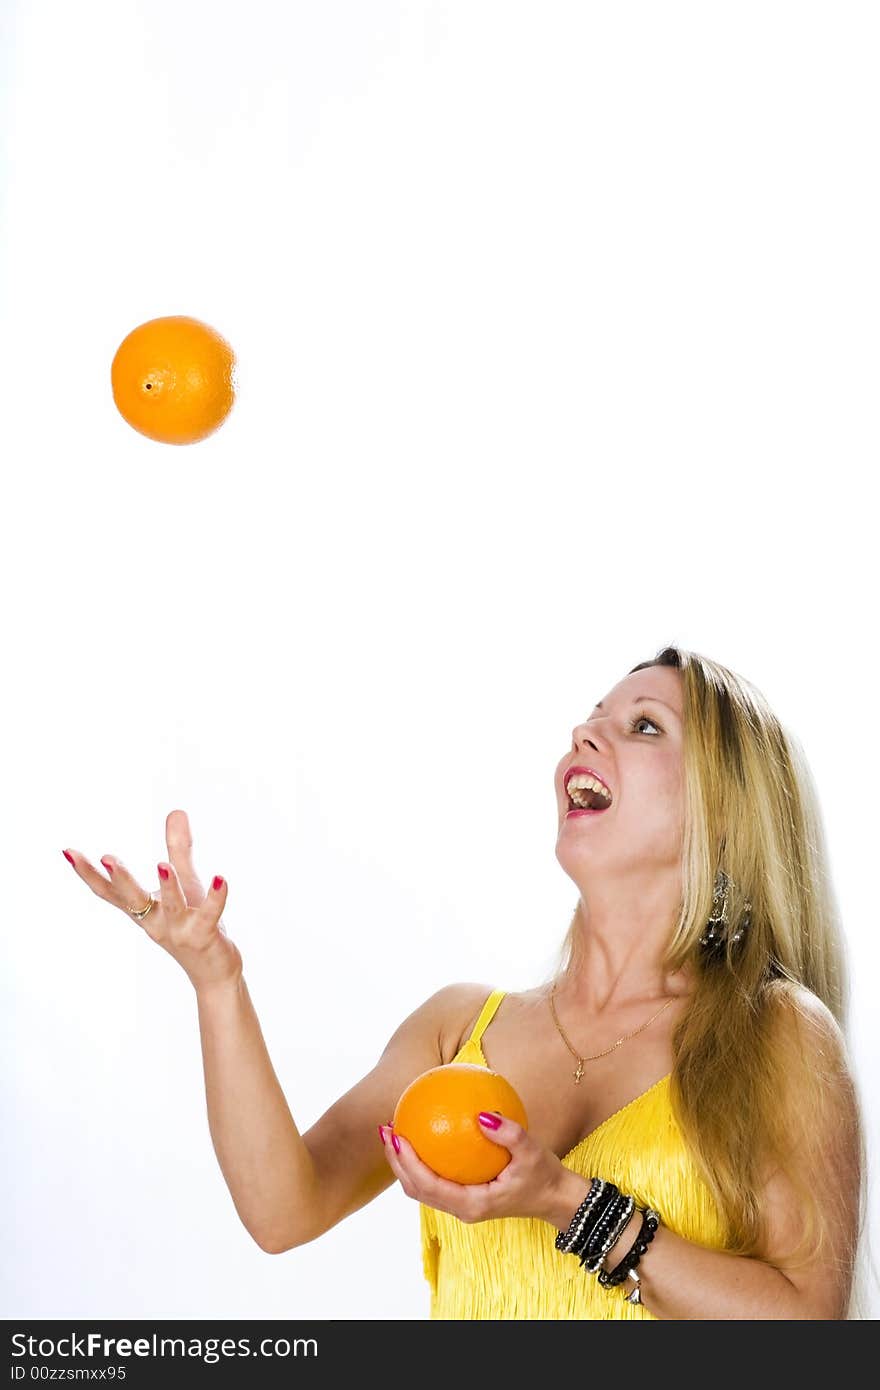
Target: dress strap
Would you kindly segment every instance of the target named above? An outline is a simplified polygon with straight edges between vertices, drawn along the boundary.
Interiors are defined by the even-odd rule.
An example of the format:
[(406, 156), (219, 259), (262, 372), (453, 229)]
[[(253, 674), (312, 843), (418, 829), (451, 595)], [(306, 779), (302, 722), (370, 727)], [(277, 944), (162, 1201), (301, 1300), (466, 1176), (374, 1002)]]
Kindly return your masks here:
[(495, 1013), (500, 1003), (507, 991), (500, 989), (492, 992), (487, 999), (469, 1036), (469, 1041), (479, 1046), (482, 1035)]

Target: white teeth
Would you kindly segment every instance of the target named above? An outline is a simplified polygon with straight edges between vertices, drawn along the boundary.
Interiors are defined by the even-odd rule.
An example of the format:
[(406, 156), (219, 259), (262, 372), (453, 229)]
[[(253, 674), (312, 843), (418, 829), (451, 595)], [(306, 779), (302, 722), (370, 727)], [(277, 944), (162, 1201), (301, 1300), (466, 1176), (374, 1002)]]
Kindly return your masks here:
[(571, 777), (567, 785), (567, 792), (576, 805), (585, 806), (587, 798), (577, 794), (588, 790), (592, 790), (600, 793), (609, 805), (611, 798), (606, 788), (595, 778), (590, 775), (578, 773)]

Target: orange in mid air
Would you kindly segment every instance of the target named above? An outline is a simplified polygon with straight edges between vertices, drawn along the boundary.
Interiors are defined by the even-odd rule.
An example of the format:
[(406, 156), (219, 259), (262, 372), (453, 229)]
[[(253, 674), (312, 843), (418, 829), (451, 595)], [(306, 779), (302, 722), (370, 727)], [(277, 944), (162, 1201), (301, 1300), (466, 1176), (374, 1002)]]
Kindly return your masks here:
[(495, 1178), (511, 1160), (509, 1150), (487, 1138), (477, 1118), (478, 1112), (496, 1110), (528, 1129), (525, 1109), (516, 1091), (502, 1075), (482, 1066), (468, 1063), (451, 1063), (430, 1069), (415, 1079), (400, 1096), (393, 1117), (393, 1130), (408, 1140), (421, 1160), (440, 1176), (461, 1183), (482, 1183)]
[(111, 385), (115, 404), (128, 425), (155, 441), (174, 444), (190, 444), (206, 438), (224, 422), (235, 400), (235, 356), (229, 343), (212, 327), (190, 316), (175, 315), (152, 319), (133, 329), (118, 347), (111, 366)]

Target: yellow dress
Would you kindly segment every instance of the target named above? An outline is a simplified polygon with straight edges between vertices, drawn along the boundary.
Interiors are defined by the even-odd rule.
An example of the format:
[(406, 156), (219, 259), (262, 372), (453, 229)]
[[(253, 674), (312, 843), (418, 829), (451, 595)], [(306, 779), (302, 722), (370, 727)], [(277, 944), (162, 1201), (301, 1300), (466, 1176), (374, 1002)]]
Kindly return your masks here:
[[(625, 1301), (634, 1281), (607, 1290), (582, 1268), (576, 1256), (555, 1250), (556, 1228), (539, 1218), (504, 1217), (469, 1224), (448, 1213), (419, 1204), (423, 1271), (431, 1290), (431, 1319), (468, 1320), (657, 1319), (645, 1306)], [(728, 1231), (716, 1204), (688, 1154), (671, 1107), (668, 1074), (585, 1136), (561, 1161), (589, 1181), (595, 1175), (614, 1182), (623, 1192), (634, 1195), (639, 1205), (655, 1207), (667, 1227), (687, 1239), (710, 1248), (725, 1249)], [(498, 989), (489, 996), (470, 1035), (452, 1061), (488, 1066), (479, 1041), (506, 992)], [(652, 1249), (642, 1257), (647, 1265)]]

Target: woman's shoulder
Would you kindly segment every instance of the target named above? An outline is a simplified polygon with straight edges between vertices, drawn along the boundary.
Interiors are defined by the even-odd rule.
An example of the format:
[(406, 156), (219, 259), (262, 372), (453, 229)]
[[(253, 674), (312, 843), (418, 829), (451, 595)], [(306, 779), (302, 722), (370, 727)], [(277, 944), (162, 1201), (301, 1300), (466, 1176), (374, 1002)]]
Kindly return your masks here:
[(809, 1038), (818, 1039), (831, 1038), (837, 1041), (843, 1041), (843, 1030), (831, 1009), (815, 992), (805, 985), (791, 980), (776, 980), (770, 994), (772, 1017), (792, 1038), (796, 1037), (801, 1042)]
[(849, 1049), (845, 1033), (831, 1008), (810, 988), (793, 980), (777, 981), (771, 995), (771, 1031), (783, 1057), (787, 1057), (791, 1068), (789, 1075), (793, 1084), (800, 1075), (809, 1088), (819, 1075), (845, 1077), (850, 1070)]
[(486, 1001), (499, 986), (476, 982), (455, 982), (443, 987), (436, 996), (441, 1012), (442, 1023), (440, 1041), (441, 1056), (444, 1064), (449, 1063), (459, 1050), (475, 1024)]

